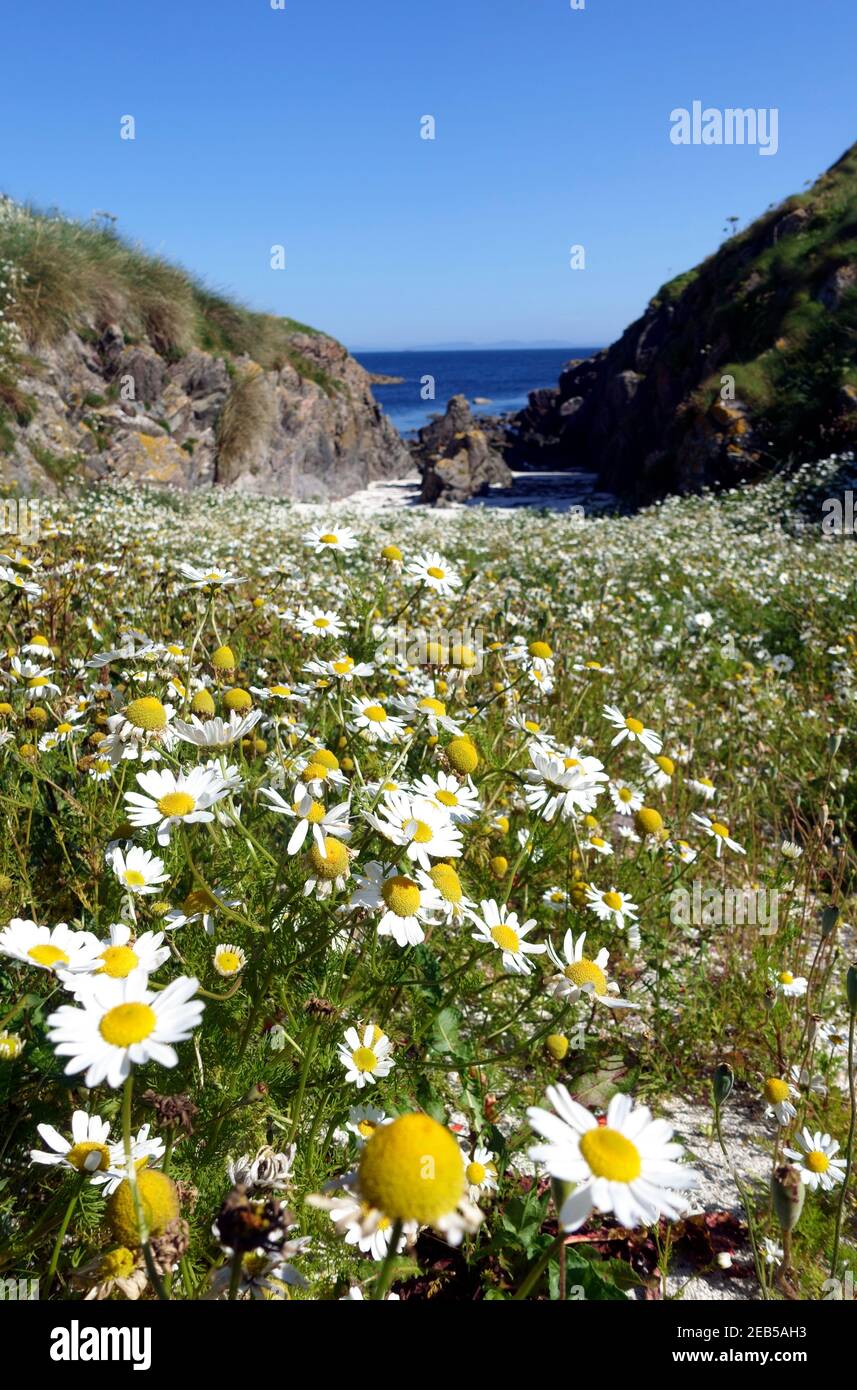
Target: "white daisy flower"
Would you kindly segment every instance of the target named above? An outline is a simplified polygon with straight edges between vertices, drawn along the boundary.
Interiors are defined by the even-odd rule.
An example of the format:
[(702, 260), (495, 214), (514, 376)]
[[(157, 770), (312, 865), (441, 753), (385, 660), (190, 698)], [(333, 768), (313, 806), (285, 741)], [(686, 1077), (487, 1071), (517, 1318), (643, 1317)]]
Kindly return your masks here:
[(647, 1106), (635, 1106), (630, 1097), (620, 1093), (610, 1099), (604, 1126), (599, 1125), (594, 1115), (572, 1099), (562, 1084), (547, 1089), (547, 1099), (556, 1113), (534, 1106), (527, 1111), (534, 1131), (548, 1141), (529, 1149), (531, 1159), (544, 1163), (551, 1176), (564, 1183), (575, 1183), (575, 1189), (563, 1200), (558, 1222), (564, 1231), (577, 1231), (594, 1211), (613, 1214), (622, 1227), (651, 1226), (663, 1216), (673, 1219), (681, 1215), (686, 1206), (675, 1190), (694, 1186), (700, 1175), (678, 1162), (683, 1152), (679, 1144), (672, 1142), (673, 1130), (665, 1120), (654, 1120)]
[(211, 768), (196, 767), (176, 774), (169, 770), (138, 773), (136, 779), (144, 794), (126, 791), (125, 799), (129, 822), (136, 827), (156, 825), (158, 843), (163, 846), (169, 844), (171, 828), (175, 825), (214, 820), (213, 806), (225, 795), (227, 790), (219, 773)]
[(300, 633), (317, 637), (330, 638), (341, 638), (345, 632), (345, 624), (341, 617), (333, 610), (317, 609), (308, 609), (300, 606), (296, 620), (296, 627)]
[(350, 839), (352, 833), (349, 820), (350, 803), (344, 802), (328, 809), (311, 795), (304, 784), (299, 781), (295, 786), (294, 799), (291, 805), (272, 788), (261, 788), (261, 794), (268, 800), (271, 811), (296, 819), (296, 824), (287, 845), (287, 855), (292, 856), (300, 851), (310, 833), (322, 857), (326, 857), (325, 836), (331, 836), (346, 841)]
[(396, 716), (390, 715), (385, 705), (374, 699), (365, 697), (351, 699), (352, 716), (348, 726), (371, 742), (397, 742), (401, 737), (404, 727), (404, 721)]
[(241, 972), (246, 965), (246, 954), (240, 946), (230, 943), (221, 943), (216, 947), (213, 960), (214, 969), (222, 978), (232, 978)]
[(339, 1044), (338, 1057), (346, 1071), (345, 1080), (347, 1084), (354, 1084), (359, 1090), (387, 1076), (395, 1064), (391, 1054), (392, 1046), (388, 1037), (375, 1025), (370, 1024), (365, 1027), (361, 1035), (355, 1027), (350, 1027), (346, 1030), (343, 1043)]
[(463, 727), (447, 714), (445, 703), (431, 695), (420, 696), (409, 696), (397, 699), (394, 704), (412, 726), (424, 720), (431, 737), (437, 737), (439, 728), (457, 736), (461, 734)]
[(614, 888), (604, 891), (597, 889), (589, 884), (586, 889), (587, 904), (602, 921), (612, 921), (621, 929), (635, 920), (638, 912), (637, 905), (625, 894)]
[(525, 975), (531, 973), (533, 967), (526, 957), (546, 952), (546, 946), (529, 943), (525, 939), (536, 925), (536, 919), (530, 919), (521, 926), (516, 913), (492, 899), (481, 901), (481, 915), (474, 911), (469, 914), (479, 930), (473, 934), (473, 939), (491, 945), (502, 952), (503, 969), (508, 973)]
[(400, 947), (419, 945), (426, 937), (422, 925), (433, 920), (440, 908), (440, 895), (427, 875), (422, 875), (421, 881), (402, 874), (395, 866), (386, 871), (378, 861), (370, 861), (357, 881), (357, 887), (350, 901), (349, 907), (364, 907), (372, 911), (382, 911), (376, 928), (379, 936), (390, 935)]
[(785, 1155), (796, 1161), (802, 1182), (812, 1190), (828, 1191), (845, 1180), (846, 1157), (835, 1157), (840, 1147), (839, 1142), (832, 1139), (829, 1134), (819, 1132), (811, 1133), (806, 1126), (796, 1138), (799, 1150), (784, 1148)]
[[(367, 1206), (359, 1197), (353, 1187), (354, 1177), (350, 1175), (343, 1182), (343, 1186), (329, 1196), (312, 1195), (308, 1200), (310, 1205), (327, 1210), (338, 1235), (348, 1244), (377, 1261), (385, 1259), (390, 1248), (394, 1223), (379, 1212), (369, 1213)], [(414, 1240), (419, 1228), (416, 1221), (402, 1224), (402, 1229), (395, 1253), (401, 1253), (408, 1242)]]
[(477, 818), (482, 809), (477, 790), (469, 776), (464, 782), (451, 774), (439, 770), (434, 776), (424, 774), (414, 785), (415, 796), (423, 797), (438, 804), (441, 809), (454, 823), (465, 824)]
[(380, 1125), (390, 1123), (390, 1119), (383, 1110), (375, 1106), (365, 1105), (350, 1107), (346, 1130), (356, 1138), (358, 1146), (362, 1146)]
[(66, 1075), (85, 1072), (84, 1084), (90, 1089), (104, 1081), (113, 1088), (121, 1086), (133, 1067), (153, 1060), (166, 1067), (174, 1067), (179, 1059), (172, 1044), (188, 1039), (200, 1021), (204, 1006), (203, 1001), (192, 999), (199, 982), (193, 977), (178, 977), (160, 991), (149, 990), (145, 973), (137, 971), (124, 979), (112, 979), (106, 976), (91, 976), (89, 988), (78, 997), (78, 1006), (63, 1005), (48, 1017), (48, 1035), (58, 1056), (70, 1058), (65, 1067)]
[(111, 851), (110, 862), (113, 872), (125, 890), (134, 895), (149, 895), (157, 893), (159, 886), (168, 880), (169, 876), (164, 870), (164, 861), (144, 848), (133, 846), (124, 850), (118, 845)]
[(643, 803), (642, 793), (624, 781), (616, 780), (609, 784), (608, 790), (615, 809), (620, 815), (629, 815), (639, 810)]
[(38, 925), (30, 919), (13, 918), (0, 934), (0, 954), (37, 968), (59, 975), (69, 972), (84, 972), (92, 969), (102, 947), (91, 932), (72, 929), (67, 923), (59, 923), (54, 928)]
[(414, 557), (406, 566), (406, 571), (435, 593), (444, 596), (449, 596), (462, 585), (462, 578), (449, 564), (442, 555), (435, 551), (430, 551)]
[[(108, 940), (99, 942), (99, 952), (89, 967), (90, 973), (100, 976), (104, 975), (114, 979), (124, 979), (134, 971), (141, 970), (147, 975), (154, 973), (170, 956), (169, 947), (163, 946), (164, 932), (147, 932), (135, 937), (131, 927), (125, 922), (110, 924)], [(89, 980), (83, 975), (64, 979), (64, 972), (60, 969), (61, 976), (72, 992), (89, 987)]]
[(778, 993), (788, 998), (794, 998), (801, 997), (806, 994), (808, 986), (807, 978), (800, 976), (795, 976), (787, 969), (773, 975), (773, 982)]
[(526, 784), (524, 795), (529, 809), (538, 812), (546, 822), (551, 822), (558, 812), (563, 820), (567, 820), (576, 812), (591, 814), (608, 776), (600, 769), (597, 759), (588, 760), (590, 767), (581, 759), (551, 753), (533, 743), (528, 749), (533, 766), (521, 774)]
[(304, 543), (317, 554), (330, 550), (344, 552), (351, 551), (357, 547), (358, 541), (353, 531), (346, 527), (331, 526), (327, 527), (322, 526), (311, 528), (304, 537)]
[(728, 825), (719, 820), (713, 820), (705, 815), (693, 812), (693, 819), (705, 829), (708, 835), (715, 839), (716, 857), (720, 859), (724, 844), (738, 854), (745, 854), (746, 850), (731, 837)]
[[(110, 1195), (124, 1178), (127, 1167), (124, 1143), (110, 1141), (110, 1121), (77, 1109), (72, 1116), (70, 1142), (51, 1125), (39, 1124), (36, 1131), (48, 1146), (48, 1151), (30, 1150), (31, 1163), (47, 1166), (59, 1166), (80, 1173), (90, 1173), (92, 1185), (103, 1187), (105, 1195)], [(165, 1152), (165, 1144), (159, 1139), (149, 1139), (150, 1126), (146, 1123), (131, 1140), (131, 1162), (137, 1168), (144, 1164), (158, 1162)]]
[(797, 1112), (795, 1107), (792, 1103), (792, 1098), (798, 1096), (798, 1091), (790, 1082), (782, 1078), (772, 1077), (765, 1080), (763, 1087), (763, 1095), (768, 1104), (765, 1114), (766, 1118), (775, 1118), (778, 1124), (782, 1126), (786, 1125), (795, 1117)]
[(496, 1155), (485, 1146), (476, 1145), (470, 1157), (465, 1151), (465, 1177), (470, 1200), (476, 1203), (482, 1195), (498, 1190), (498, 1180)]
[(707, 801), (713, 799), (717, 793), (715, 785), (712, 780), (706, 777), (689, 779), (689, 786)]
[(231, 711), (227, 722), (218, 716), (203, 721), (193, 714), (189, 723), (177, 717), (173, 723), (173, 729), (178, 739), (202, 748), (216, 748), (225, 747), (242, 739), (255, 727), (261, 717), (261, 710), (253, 710), (241, 717), (236, 711)]
[(462, 832), (453, 823), (444, 809), (436, 802), (420, 797), (412, 797), (404, 792), (389, 792), (384, 794), (378, 813), (366, 812), (366, 819), (386, 838), (396, 845), (404, 847), (407, 857), (425, 870), (430, 870), (432, 858), (446, 859), (459, 857), (462, 852)]
[(611, 746), (616, 746), (626, 740), (639, 742), (653, 757), (659, 754), (662, 748), (662, 739), (655, 731), (646, 728), (641, 720), (634, 716), (625, 716), (617, 707), (605, 704), (603, 708), (604, 717), (619, 731), (612, 741)]
[(608, 981), (607, 970), (609, 951), (603, 947), (592, 960), (584, 955), (585, 931), (576, 941), (570, 928), (564, 935), (562, 955), (548, 942), (547, 950), (550, 958), (560, 971), (560, 975), (551, 980), (549, 987), (552, 994), (568, 1003), (591, 996), (606, 1006), (614, 1008), (638, 1008), (637, 1004), (618, 998), (619, 988), (615, 982)]
[(211, 589), (229, 586), (242, 582), (241, 578), (225, 569), (212, 565), (200, 569), (187, 563), (180, 563), (176, 566), (179, 572), (188, 582), (189, 587), (199, 589)]

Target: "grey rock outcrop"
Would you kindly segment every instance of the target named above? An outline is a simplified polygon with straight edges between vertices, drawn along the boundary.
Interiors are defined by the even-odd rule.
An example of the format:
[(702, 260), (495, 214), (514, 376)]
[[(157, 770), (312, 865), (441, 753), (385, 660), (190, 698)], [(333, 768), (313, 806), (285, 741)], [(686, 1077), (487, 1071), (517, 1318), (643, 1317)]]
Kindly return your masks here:
[(176, 360), (168, 360), (146, 342), (127, 343), (120, 327), (112, 323), (98, 334), (70, 332), (50, 347), (26, 344), (16, 388), (30, 404), (29, 420), (7, 423), (13, 442), (0, 456), (0, 483), (16, 483), (23, 492), (47, 492), (92, 479), (126, 478), (185, 489), (221, 485), (303, 500), (337, 499), (362, 488), (373, 479), (403, 475), (412, 468), (407, 448), (372, 396), (369, 376), (340, 344), (320, 333), (294, 333), (287, 360), (266, 371), (249, 357), (231, 358), (195, 349)]

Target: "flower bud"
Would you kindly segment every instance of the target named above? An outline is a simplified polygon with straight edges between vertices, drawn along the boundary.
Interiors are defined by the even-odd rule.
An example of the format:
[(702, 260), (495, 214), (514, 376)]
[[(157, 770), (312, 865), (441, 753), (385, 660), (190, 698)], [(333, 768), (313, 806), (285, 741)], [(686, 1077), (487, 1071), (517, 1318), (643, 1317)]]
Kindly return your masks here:
[(713, 1090), (715, 1105), (719, 1107), (727, 1100), (734, 1086), (734, 1074), (728, 1064), (720, 1064), (716, 1069), (713, 1076)]
[(849, 1010), (852, 1015), (857, 1014), (857, 965), (853, 965), (849, 967), (846, 978), (846, 992)]
[(772, 1178), (772, 1192), (774, 1209), (783, 1233), (789, 1232), (795, 1227), (800, 1218), (803, 1208), (805, 1196), (805, 1189), (797, 1169), (788, 1164), (777, 1167)]
[(835, 929), (839, 919), (839, 910), (835, 905), (830, 905), (823, 909), (821, 917), (821, 934), (823, 938), (829, 937)]

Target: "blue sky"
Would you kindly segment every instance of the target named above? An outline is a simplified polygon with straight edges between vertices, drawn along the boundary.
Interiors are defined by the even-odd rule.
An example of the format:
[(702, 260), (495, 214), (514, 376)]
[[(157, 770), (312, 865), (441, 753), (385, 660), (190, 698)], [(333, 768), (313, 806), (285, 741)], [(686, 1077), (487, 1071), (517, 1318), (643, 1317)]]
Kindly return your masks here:
[[(6, 10), (0, 108), (0, 190), (83, 217), (107, 208), (126, 235), (180, 262), (255, 307), (286, 313), (332, 332), (350, 346), (404, 347), (441, 341), (554, 340), (576, 346), (610, 341), (639, 312), (661, 283), (715, 249), (730, 213), (745, 221), (816, 176), (857, 137), (853, 122), (857, 5), (848, 0), (587, 0), (581, 12), (562, 0), (286, 0), (282, 11), (266, 0), (41, 1)], [(767, 158), (751, 147), (677, 147), (669, 141), (670, 111), (698, 100), (712, 107), (779, 108), (779, 151)], [(438, 124), (435, 141), (420, 140), (420, 117), (431, 114)], [(585, 246), (586, 270), (569, 269), (570, 245)], [(270, 269), (271, 245), (286, 246), (286, 270)], [(119, 140), (121, 116), (136, 120), (136, 140)]]

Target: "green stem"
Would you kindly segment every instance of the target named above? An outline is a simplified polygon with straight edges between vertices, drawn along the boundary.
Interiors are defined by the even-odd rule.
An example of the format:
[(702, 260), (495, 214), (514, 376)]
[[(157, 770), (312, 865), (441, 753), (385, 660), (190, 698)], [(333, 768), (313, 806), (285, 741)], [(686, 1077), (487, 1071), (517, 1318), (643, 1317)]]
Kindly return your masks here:
[(560, 1233), (530, 1270), (513, 1297), (514, 1301), (520, 1301), (526, 1298), (535, 1287), (553, 1257), (557, 1256), (565, 1244), (565, 1232)]
[(74, 1210), (83, 1187), (89, 1175), (85, 1172), (78, 1175), (72, 1195), (69, 1201), (54, 1245), (51, 1259), (46, 1278), (45, 1298), (50, 1291), (56, 1272), (61, 1250)]
[(848, 1063), (850, 1107), (850, 1120), (846, 1156), (846, 1168), (837, 1210), (831, 1268), (831, 1277), (836, 1278), (836, 1272), (843, 1215), (852, 1167), (855, 1133), (857, 1126), (857, 1076), (855, 1076), (855, 1024), (857, 1024), (857, 1014), (851, 1013), (849, 1028)]
[(393, 1267), (402, 1233), (403, 1225), (402, 1220), (396, 1220), (393, 1225), (388, 1250), (373, 1289), (372, 1296), (372, 1301), (380, 1301), (384, 1299), (392, 1276)]

